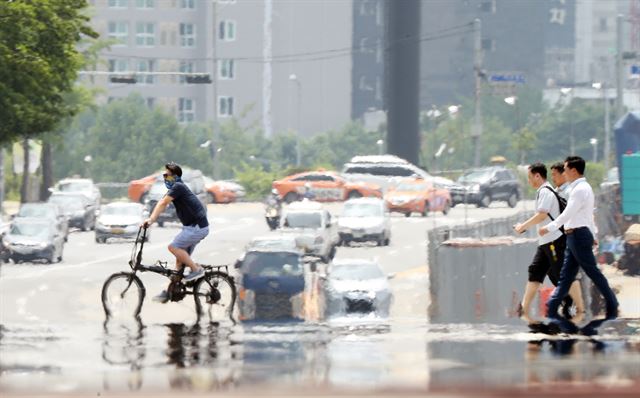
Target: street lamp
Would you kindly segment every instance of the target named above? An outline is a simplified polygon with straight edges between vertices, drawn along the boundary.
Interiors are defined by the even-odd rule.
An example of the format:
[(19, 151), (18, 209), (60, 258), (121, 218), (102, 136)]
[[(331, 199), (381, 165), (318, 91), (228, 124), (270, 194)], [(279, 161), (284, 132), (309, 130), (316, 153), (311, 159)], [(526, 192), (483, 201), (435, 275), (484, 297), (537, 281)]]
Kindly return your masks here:
[[(575, 154), (575, 147), (574, 126), (573, 115), (571, 105), (573, 98), (572, 96), (568, 102), (569, 108), (570, 130), (570, 146), (569, 151), (571, 155)], [(561, 97), (565, 97), (572, 93), (573, 88), (569, 87), (560, 88)]]
[(592, 159), (593, 163), (596, 163), (597, 161), (597, 148), (598, 142), (597, 138), (591, 138), (590, 141), (589, 141), (593, 148), (593, 155)]
[(378, 140), (377, 140), (376, 144), (378, 147), (378, 154), (380, 155), (384, 154), (383, 153), (384, 140), (380, 139)]
[(88, 177), (91, 178), (90, 168), (90, 164), (92, 161), (92, 157), (91, 155), (87, 155), (84, 157), (84, 161), (86, 166), (86, 172)]
[(597, 90), (602, 90), (602, 94), (604, 103), (605, 118), (604, 123), (604, 137), (603, 160), (605, 171), (606, 173), (609, 169), (610, 165), (609, 161), (610, 155), (610, 115), (609, 100), (607, 96), (607, 87), (606, 83), (602, 82), (596, 82), (592, 84), (593, 88)]
[[(518, 104), (520, 99), (516, 96), (510, 96), (505, 98), (504, 97), (504, 102), (510, 106), (514, 106), (516, 117), (516, 133), (519, 135), (523, 134), (522, 133), (520, 117), (520, 112)], [(523, 137), (519, 136), (519, 154), (520, 156), (519, 163), (523, 165), (525, 155)]]
[(300, 138), (301, 130), (300, 132), (301, 126), (301, 104), (302, 106), (301, 97), (301, 92), (302, 88), (301, 83), (299, 79), (296, 74), (289, 74), (289, 80), (295, 83), (297, 87), (297, 121), (296, 144), (296, 166), (300, 167), (301, 163), (301, 157)]

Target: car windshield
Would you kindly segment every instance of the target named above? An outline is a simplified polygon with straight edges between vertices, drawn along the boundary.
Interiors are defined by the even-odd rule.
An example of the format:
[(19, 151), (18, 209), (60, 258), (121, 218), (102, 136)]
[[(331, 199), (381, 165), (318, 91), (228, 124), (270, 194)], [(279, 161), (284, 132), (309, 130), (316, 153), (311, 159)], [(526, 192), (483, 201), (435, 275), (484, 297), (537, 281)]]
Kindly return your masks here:
[(73, 210), (79, 210), (83, 209), (84, 205), (84, 198), (79, 196), (69, 195), (53, 195), (49, 198), (49, 202), (59, 205), (62, 209)]
[(62, 192), (84, 192), (92, 190), (92, 184), (87, 181), (74, 181), (72, 182), (67, 182), (59, 183), (58, 190)]
[(382, 278), (385, 276), (377, 266), (369, 264), (346, 264), (344, 265), (334, 266), (330, 273), (330, 278), (338, 280), (364, 280)]
[(296, 243), (294, 239), (288, 239), (270, 238), (268, 239), (255, 239), (250, 242), (249, 247), (253, 249), (296, 249)]
[(428, 188), (426, 185), (422, 184), (399, 184), (394, 190), (398, 191), (421, 192), (427, 190)]
[(286, 252), (248, 252), (242, 263), (242, 272), (248, 275), (260, 277), (295, 276), (299, 276), (303, 275), (303, 270), (300, 261), (300, 256), (294, 253)]
[(39, 223), (17, 223), (12, 225), (10, 232), (11, 235), (17, 236), (21, 236), (35, 238), (46, 239), (49, 234), (49, 229), (48, 225)]
[(322, 217), (321, 213), (315, 212), (294, 212), (287, 214), (284, 223), (284, 227), (295, 228), (321, 228), (322, 224)]
[(341, 216), (346, 217), (361, 217), (382, 216), (383, 213), (382, 206), (377, 204), (346, 204)]
[(141, 213), (141, 209), (137, 206), (104, 206), (101, 212), (102, 215), (116, 215), (135, 216), (139, 216)]
[(49, 206), (35, 205), (24, 205), (21, 206), (17, 215), (19, 217), (25, 217), (42, 218), (55, 217), (55, 213)]
[(493, 173), (489, 170), (479, 170), (477, 171), (473, 171), (466, 174), (458, 178), (458, 182), (476, 182), (485, 181), (489, 179)]

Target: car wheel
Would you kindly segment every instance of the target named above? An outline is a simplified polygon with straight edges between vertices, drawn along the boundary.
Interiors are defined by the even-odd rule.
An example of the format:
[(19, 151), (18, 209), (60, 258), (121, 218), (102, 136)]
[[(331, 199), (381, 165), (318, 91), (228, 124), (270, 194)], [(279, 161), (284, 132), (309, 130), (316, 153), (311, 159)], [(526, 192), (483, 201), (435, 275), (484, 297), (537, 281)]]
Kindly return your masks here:
[(508, 204), (510, 208), (514, 208), (517, 205), (518, 201), (518, 197), (516, 193), (514, 192), (512, 192), (509, 197), (507, 203)]
[(298, 194), (294, 192), (290, 192), (286, 194), (283, 199), (287, 204), (291, 203), (297, 200), (298, 198)]
[(207, 198), (208, 196), (208, 203), (213, 204), (217, 203), (216, 197), (214, 193), (210, 192), (209, 191)]
[(446, 201), (444, 207), (442, 211), (443, 214), (446, 215), (448, 214), (451, 208), (451, 205), (449, 201)]
[(389, 246), (390, 244), (390, 237), (389, 237), (385, 239), (384, 242), (384, 246)]
[(157, 222), (159, 227), (163, 227), (164, 225), (164, 221), (159, 221)]
[(361, 198), (363, 196), (360, 192), (353, 190), (355, 191), (350, 191), (347, 196), (349, 200), (350, 199)]
[(408, 212), (404, 214), (407, 218), (411, 216), (411, 212)]
[(335, 256), (337, 251), (336, 246), (332, 246), (332, 247), (329, 254), (329, 259), (332, 260)]
[(146, 201), (148, 195), (147, 193), (143, 193), (140, 197), (139, 202), (140, 203), (144, 205)]
[(485, 193), (482, 197), (478, 205), (478, 207), (489, 207), (489, 206), (491, 202), (491, 197), (489, 194)]
[(424, 206), (423, 210), (421, 214), (423, 217), (427, 217), (428, 216), (429, 208), (429, 203), (427, 200), (424, 204)]

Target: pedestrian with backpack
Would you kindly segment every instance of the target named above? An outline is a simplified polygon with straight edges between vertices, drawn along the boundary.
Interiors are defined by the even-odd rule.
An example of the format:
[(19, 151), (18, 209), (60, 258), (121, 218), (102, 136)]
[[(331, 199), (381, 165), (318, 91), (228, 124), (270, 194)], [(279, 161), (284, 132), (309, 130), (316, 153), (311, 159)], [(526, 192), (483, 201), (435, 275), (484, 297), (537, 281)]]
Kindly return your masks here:
[[(538, 237), (538, 247), (528, 270), (528, 279), (522, 301), (520, 315), (528, 322), (532, 322), (530, 315), (530, 309), (531, 303), (547, 275), (554, 286), (558, 285), (566, 244), (565, 234), (561, 230), (557, 230), (553, 233)], [(528, 167), (528, 182), (536, 191), (535, 214), (527, 220), (514, 226), (515, 231), (520, 234), (528, 229), (549, 219), (553, 220), (559, 216), (566, 205), (566, 201), (559, 196), (547, 180), (547, 167), (541, 163), (534, 163)], [(584, 306), (579, 281), (573, 281), (569, 290), (570, 299), (565, 301), (565, 314), (570, 315), (568, 311), (573, 301), (576, 307), (576, 316), (580, 317), (584, 312)]]
[(567, 247), (558, 285), (548, 303), (548, 317), (555, 320), (559, 319), (558, 309), (561, 302), (567, 294), (580, 268), (592, 281), (606, 301), (606, 319), (615, 319), (618, 315), (618, 301), (606, 278), (599, 269), (592, 249), (596, 243), (596, 229), (594, 219), (594, 208), (595, 198), (591, 187), (584, 176), (586, 162), (579, 156), (570, 156), (565, 159), (564, 166), (564, 173), (571, 186), (566, 209), (555, 220), (540, 228), (539, 233), (543, 236), (552, 235), (563, 226), (567, 237)]

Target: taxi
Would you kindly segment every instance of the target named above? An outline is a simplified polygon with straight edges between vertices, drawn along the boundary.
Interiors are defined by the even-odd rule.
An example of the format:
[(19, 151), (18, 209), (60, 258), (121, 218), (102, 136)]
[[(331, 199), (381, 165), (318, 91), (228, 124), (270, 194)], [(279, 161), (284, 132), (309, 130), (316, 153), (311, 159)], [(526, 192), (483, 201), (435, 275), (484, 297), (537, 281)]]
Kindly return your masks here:
[(276, 189), (285, 202), (290, 203), (299, 199), (305, 191), (306, 187), (310, 187), (311, 195), (315, 201), (325, 202), (336, 201), (343, 201), (349, 199), (363, 197), (382, 197), (382, 191), (379, 185), (369, 183), (348, 181), (336, 172), (331, 171), (317, 170), (295, 174), (273, 182), (272, 187)]
[(145, 203), (146, 196), (151, 187), (157, 179), (161, 178), (161, 173), (155, 173), (139, 179), (131, 181), (128, 186), (128, 198), (133, 202)]
[(419, 213), (423, 216), (427, 216), (429, 211), (440, 211), (446, 215), (449, 211), (451, 207), (451, 198), (450, 193), (447, 189), (438, 187), (438, 185), (428, 180), (420, 179), (409, 179), (404, 180), (395, 187), (389, 190), (385, 196), (385, 201), (390, 212), (396, 212), (403, 213), (406, 217), (410, 217), (413, 212)]

